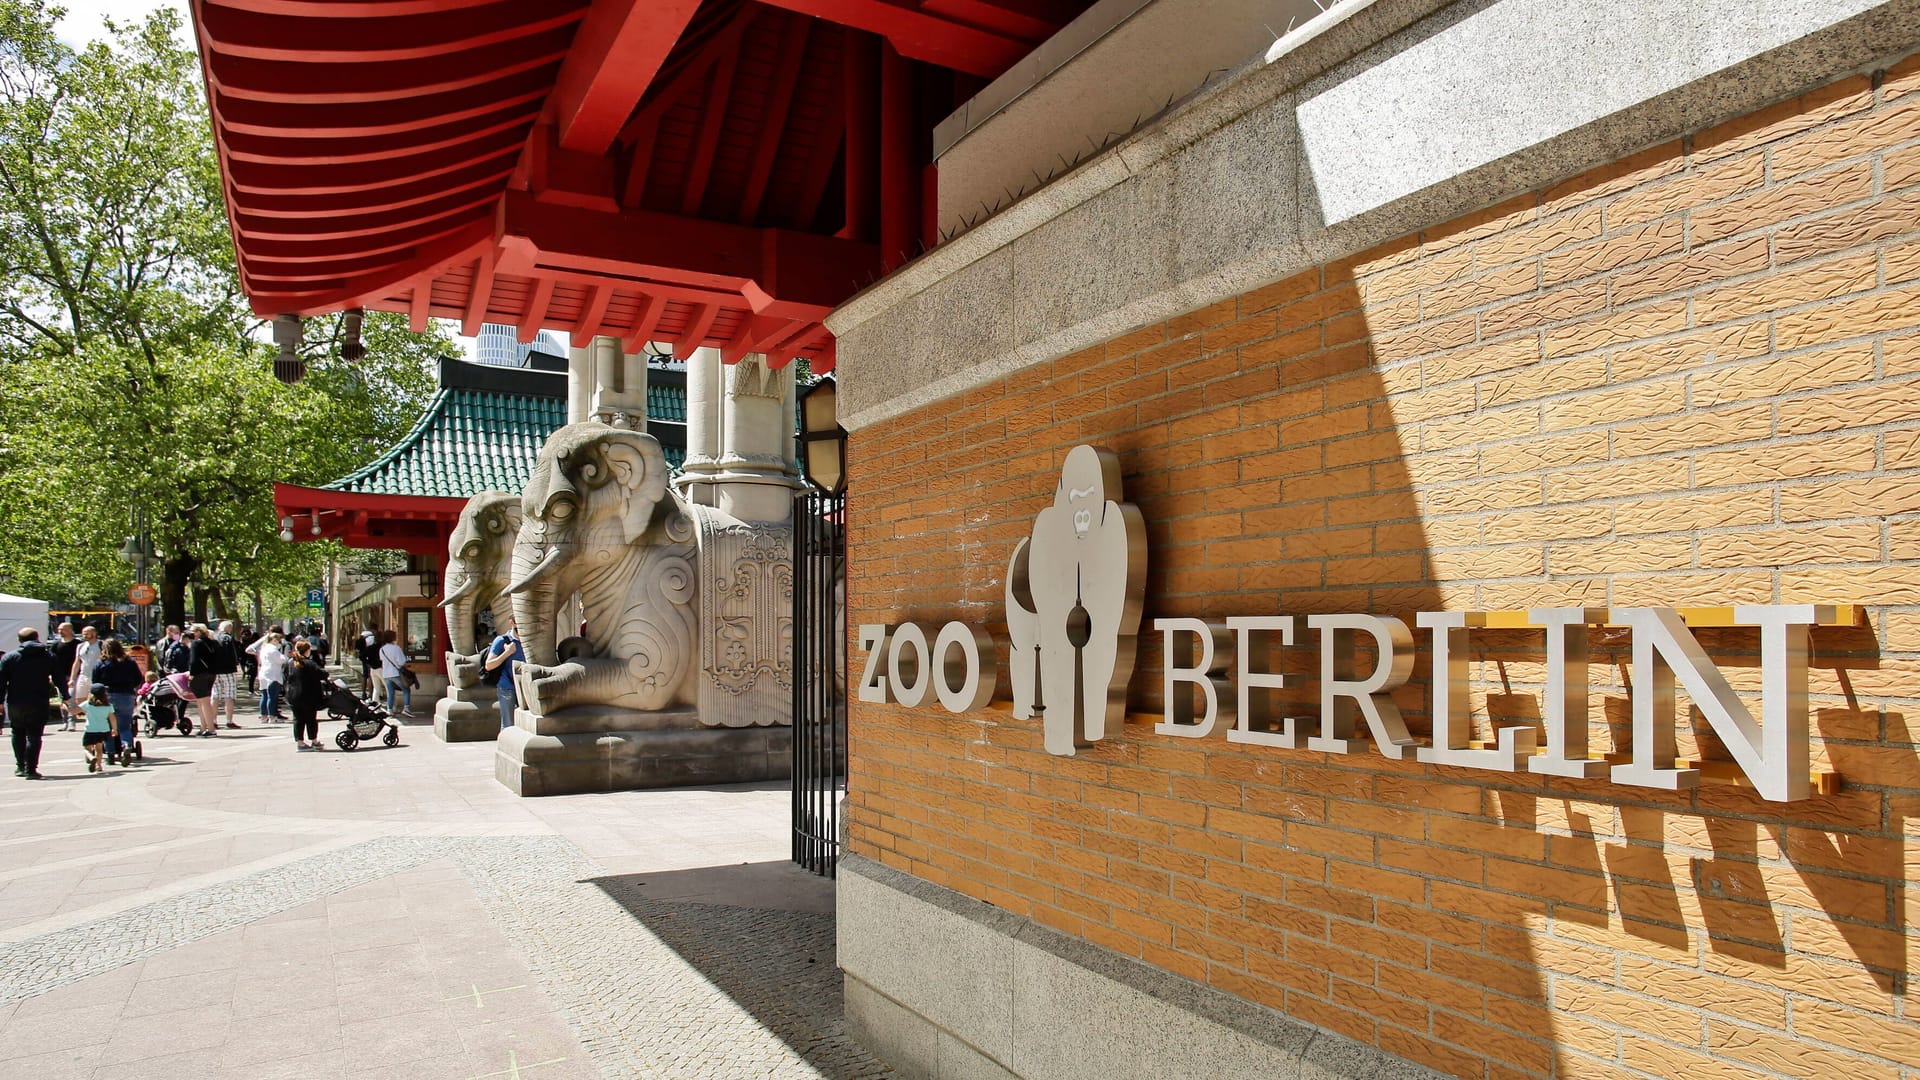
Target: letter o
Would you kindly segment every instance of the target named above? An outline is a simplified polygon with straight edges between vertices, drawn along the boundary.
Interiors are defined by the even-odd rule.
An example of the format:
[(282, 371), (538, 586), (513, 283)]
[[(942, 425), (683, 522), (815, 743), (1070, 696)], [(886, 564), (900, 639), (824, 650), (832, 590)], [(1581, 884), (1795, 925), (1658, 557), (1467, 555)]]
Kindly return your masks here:
[[(948, 711), (958, 714), (983, 708), (992, 698), (997, 688), (997, 660), (990, 637), (980, 630), (954, 620), (942, 628), (933, 645), (931, 670), (936, 694), (940, 702)], [(956, 659), (953, 654), (957, 648), (959, 655)]]
[[(903, 623), (893, 632), (889, 660), (889, 671), (891, 678), (891, 695), (896, 703), (910, 707), (917, 707), (924, 703), (931, 680), (930, 650), (924, 630), (915, 623)], [(902, 656), (910, 647), (913, 652), (911, 681), (902, 673)]]

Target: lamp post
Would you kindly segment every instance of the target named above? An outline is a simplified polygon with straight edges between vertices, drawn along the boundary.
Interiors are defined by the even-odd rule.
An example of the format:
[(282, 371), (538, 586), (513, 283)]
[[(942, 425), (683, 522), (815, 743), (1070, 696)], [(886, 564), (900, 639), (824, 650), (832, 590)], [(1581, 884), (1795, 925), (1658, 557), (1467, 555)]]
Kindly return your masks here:
[(848, 434), (837, 421), (837, 388), (834, 378), (824, 377), (801, 391), (801, 467), (807, 481), (829, 496), (838, 497), (845, 493), (845, 451)]
[[(119, 552), (122, 557), (134, 567), (136, 585), (148, 585), (149, 565), (154, 556), (144, 509), (135, 509), (133, 519), (133, 532), (126, 539)], [(151, 600), (147, 603), (136, 605), (136, 626), (137, 644), (144, 646), (149, 642)]]
[(797, 495), (794, 530), (792, 859), (821, 876), (833, 876), (837, 862), (839, 807), (845, 769), (846, 638), (844, 613), (846, 449), (847, 433), (837, 422), (837, 388), (832, 378), (824, 378), (800, 390), (801, 429), (798, 454), (806, 485)]

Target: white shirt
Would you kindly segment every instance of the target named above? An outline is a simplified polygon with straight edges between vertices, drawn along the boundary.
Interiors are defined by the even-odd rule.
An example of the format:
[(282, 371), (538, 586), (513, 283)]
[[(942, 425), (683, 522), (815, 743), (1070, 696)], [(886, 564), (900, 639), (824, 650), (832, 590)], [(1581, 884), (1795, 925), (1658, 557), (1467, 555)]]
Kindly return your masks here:
[(381, 662), (381, 673), (383, 678), (391, 679), (399, 676), (401, 670), (409, 662), (405, 652), (397, 643), (389, 642), (381, 647), (379, 654)]
[(259, 667), (259, 681), (266, 683), (283, 682), (286, 655), (280, 647), (262, 638), (256, 650)]

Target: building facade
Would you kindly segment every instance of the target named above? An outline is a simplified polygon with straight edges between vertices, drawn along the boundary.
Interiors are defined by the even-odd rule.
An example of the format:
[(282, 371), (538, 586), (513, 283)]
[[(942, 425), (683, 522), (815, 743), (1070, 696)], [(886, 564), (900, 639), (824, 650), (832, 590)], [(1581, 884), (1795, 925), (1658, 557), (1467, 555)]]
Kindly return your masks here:
[[(1904, 1076), (1920, 1065), (1920, 1031), (1907, 997), (1915, 947), (1920, 758), (1910, 719), (1920, 694), (1920, 29), (1912, 4), (1855, 4), (1815, 11), (1768, 3), (1635, 11), (1578, 3), (1344, 3), (998, 209), (947, 204), (949, 161), (964, 177), (1058, 150), (1008, 87), (993, 113), (941, 158), (943, 212), (961, 233), (830, 316), (852, 431), (849, 600), (853, 666), (862, 691), (850, 708), (849, 857), (841, 864), (841, 961), (857, 1030), (913, 1076)], [(1074, 446), (1111, 449), (1143, 523), (1147, 567), (1124, 720), (1067, 756), (1002, 699), (956, 711), (901, 703), (916, 649), (880, 648), (877, 628), (954, 621), (990, 630), (1004, 688), (1023, 659), (1009, 637), (1015, 550), (1064, 494)], [(1162, 683), (1169, 664), (1155, 620), (1371, 614), (1417, 628), (1395, 651), (1412, 664), (1376, 701), (1398, 707), (1409, 745), (1401, 750), (1356, 724), (1353, 742), (1195, 737), (1196, 682)], [(1734, 605), (1836, 605), (1809, 631), (1807, 797), (1777, 802), (1756, 788), (1708, 713), (1718, 707), (1634, 653), (1648, 626), (1626, 609), (1673, 609), (1702, 658), (1756, 718), (1769, 684), (1763, 634)], [(1533, 609), (1580, 608), (1591, 625), (1580, 731), (1594, 776), (1527, 771), (1530, 742), (1549, 737), (1558, 658)], [(1304, 617), (1292, 647), (1232, 658), (1219, 635), (1215, 693), (1224, 715), (1246, 670), (1286, 672), (1273, 712), (1319, 735), (1326, 674), (1357, 679), (1382, 665), (1362, 648), (1350, 671), (1319, 666), (1326, 646)], [(1525, 731), (1503, 769), (1422, 761), (1436, 737), (1436, 694), (1474, 729), (1451, 748), (1494, 754), (1502, 728)], [(1123, 21), (1050, 76), (1123, 85)], [(1466, 612), (1445, 673), (1465, 695), (1435, 689), (1434, 641), (1418, 613)], [(1675, 744), (1638, 743), (1641, 703), (1677, 699)], [(1676, 791), (1618, 782), (1633, 761), (1697, 769)], [(1179, 3), (1147, 4), (1134, 18), (1178, 15)]]

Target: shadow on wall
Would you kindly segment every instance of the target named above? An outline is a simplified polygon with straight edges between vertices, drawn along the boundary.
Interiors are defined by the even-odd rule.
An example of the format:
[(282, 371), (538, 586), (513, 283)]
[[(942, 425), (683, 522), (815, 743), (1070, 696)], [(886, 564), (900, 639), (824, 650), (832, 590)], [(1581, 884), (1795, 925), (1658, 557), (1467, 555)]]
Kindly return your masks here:
[(780, 1055), (766, 1036), (829, 1080), (851, 1080), (888, 1075), (885, 1067), (849, 1038), (844, 1027), (841, 978), (836, 963), (831, 883), (784, 861), (602, 877), (590, 879), (687, 966), (683, 976), (664, 963), (632, 973), (636, 982), (663, 995), (677, 990), (675, 1019), (684, 1026), (683, 1057), (674, 1058), (672, 1050), (656, 1053), (653, 1063), (668, 1075), (691, 1075), (724, 1062), (736, 1068), (751, 1060), (772, 1071)]
[[(1366, 612), (1408, 619), (1418, 610), (1856, 601), (1883, 570), (1881, 514), (1816, 485), (1877, 469), (1872, 432), (1782, 443), (1779, 438), (1884, 426), (1873, 353), (1816, 399), (1805, 374), (1832, 360), (1812, 319), (1773, 315), (1791, 296), (1830, 296), (1834, 274), (1858, 272), (1876, 290), (1875, 254), (1776, 268), (1760, 226), (1727, 210), (1730, 183), (1769, 184), (1766, 149), (1872, 89), (1863, 78), (1562, 185), (971, 390), (957, 407), (929, 409), (862, 431), (856, 468), (850, 622), (989, 623), (1005, 653), (1002, 583), (1008, 556), (1052, 493), (1065, 452), (1083, 441), (1115, 448), (1150, 529), (1151, 566), (1134, 709), (1158, 713), (1160, 658), (1153, 617)], [(1849, 778), (1839, 793), (1778, 805), (1734, 785), (1681, 793), (1423, 765), (1367, 751), (1343, 756), (1169, 738), (1134, 716), (1123, 735), (1060, 759), (1042, 753), (1038, 729), (997, 709), (958, 717), (854, 703), (850, 800), (853, 850), (1109, 947), (1440, 1069), (1479, 1077), (1492, 1064), (1546, 1076), (1604, 1062), (1670, 1075), (1737, 1061), (1787, 1071), (1846, 1072), (1888, 1050), (1847, 1016), (1896, 1015), (1909, 967), (1906, 820), (1920, 782), (1914, 732), (1875, 699), (1910, 696), (1917, 667), (1864, 627), (1814, 633), (1815, 763)], [(1473, 635), (1476, 738), (1500, 724), (1540, 723), (1541, 638), (1519, 632)], [(1625, 654), (1603, 640), (1593, 660), (1592, 747), (1627, 750)], [(1757, 634), (1729, 629), (1700, 635), (1747, 702), (1757, 702)], [(1397, 698), (1417, 736), (1429, 734), (1425, 654)], [(1726, 759), (1696, 709), (1680, 718), (1680, 755)], [(1315, 701), (1313, 641), (1272, 659), (1300, 677), (1295, 701)], [(1891, 229), (1826, 234), (1832, 244), (1886, 244)]]

